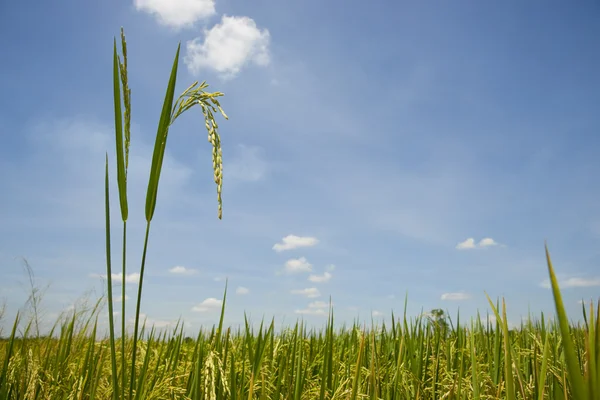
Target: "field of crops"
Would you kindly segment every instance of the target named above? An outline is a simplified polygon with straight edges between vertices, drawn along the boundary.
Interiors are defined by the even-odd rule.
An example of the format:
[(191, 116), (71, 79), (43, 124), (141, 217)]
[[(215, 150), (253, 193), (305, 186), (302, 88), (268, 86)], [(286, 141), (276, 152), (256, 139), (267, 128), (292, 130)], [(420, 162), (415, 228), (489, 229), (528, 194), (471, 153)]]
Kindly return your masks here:
[[(506, 330), (501, 318), (494, 322), (448, 320), (425, 315), (416, 319), (394, 318), (378, 327), (365, 328), (356, 324), (333, 330), (333, 312), (323, 330), (308, 330), (300, 323), (276, 333), (274, 320), (254, 331), (249, 321), (245, 328), (234, 331), (218, 326), (203, 331), (195, 338), (184, 338), (182, 327), (158, 334), (151, 330), (141, 331), (144, 338), (137, 343), (136, 381), (132, 394), (139, 399), (480, 399), (518, 398), (527, 399), (573, 399), (558, 323), (544, 320), (544, 315), (523, 323), (518, 329)], [(40, 338), (4, 340), (0, 346), (0, 391), (9, 399), (112, 399), (110, 340), (96, 337), (96, 319), (99, 313), (96, 309), (87, 315), (75, 314), (58, 324), (55, 338)], [(579, 366), (583, 371), (586, 358), (587, 327), (583, 325), (571, 330)], [(118, 394), (129, 395), (129, 363), (125, 369), (118, 368)], [(117, 358), (121, 359), (120, 342), (116, 340)], [(125, 354), (130, 354), (132, 342), (127, 340)]]

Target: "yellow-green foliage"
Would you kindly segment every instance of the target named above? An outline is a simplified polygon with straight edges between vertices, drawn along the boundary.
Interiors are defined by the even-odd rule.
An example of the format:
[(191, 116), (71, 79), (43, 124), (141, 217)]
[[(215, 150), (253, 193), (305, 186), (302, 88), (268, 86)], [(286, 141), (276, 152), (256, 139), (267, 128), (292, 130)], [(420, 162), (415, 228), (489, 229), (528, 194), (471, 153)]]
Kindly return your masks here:
[[(221, 326), (201, 331), (196, 338), (184, 338), (182, 325), (160, 335), (153, 330), (144, 334), (137, 345), (136, 372), (144, 378), (136, 383), (134, 396), (145, 399), (398, 399), (504, 399), (510, 397), (507, 382), (514, 381), (514, 399), (573, 399), (573, 384), (566, 371), (564, 347), (558, 322), (548, 322), (542, 318), (525, 322), (517, 329), (503, 330), (503, 319), (484, 323), (477, 319), (464, 326), (456, 322), (447, 327), (434, 324), (427, 318), (393, 320), (390, 324), (365, 330), (356, 324), (333, 329), (333, 312), (323, 330), (308, 330), (301, 325), (274, 332), (274, 322), (253, 332), (249, 324), (234, 332)], [(55, 337), (4, 340), (0, 344), (0, 366), (5, 364), (7, 351), (12, 348), (5, 377), (1, 384), (0, 392), (10, 399), (45, 399), (82, 398), (110, 399), (112, 395), (111, 365), (109, 340), (96, 338), (95, 319), (99, 311), (95, 310), (91, 316), (76, 316), (93, 322), (80, 324), (73, 318), (63, 320)], [(585, 326), (572, 326), (571, 331), (579, 367), (583, 371), (589, 332)], [(121, 358), (121, 342), (116, 339), (117, 359)], [(132, 349), (132, 340), (126, 340), (125, 348), (128, 355)], [(505, 369), (506, 354), (511, 354), (512, 365)], [(127, 357), (126, 371), (130, 368), (131, 357)], [(77, 325), (84, 326), (75, 332)]]

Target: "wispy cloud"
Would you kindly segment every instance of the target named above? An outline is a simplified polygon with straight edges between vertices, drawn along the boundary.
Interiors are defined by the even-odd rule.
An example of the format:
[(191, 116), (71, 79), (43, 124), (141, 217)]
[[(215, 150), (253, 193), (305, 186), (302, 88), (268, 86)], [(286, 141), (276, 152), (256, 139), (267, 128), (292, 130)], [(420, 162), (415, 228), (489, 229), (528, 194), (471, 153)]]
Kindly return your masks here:
[(327, 310), (326, 310), (329, 306), (329, 304), (325, 302), (321, 301), (317, 301), (309, 303), (308, 308), (304, 309), (299, 309), (295, 310), (295, 313), (299, 314), (316, 315), (327, 315)]
[[(587, 277), (589, 278), (579, 277), (571, 277), (569, 278), (559, 279), (558, 283), (561, 288), (589, 287), (596, 287), (600, 286), (600, 278), (596, 277), (597, 278)], [(540, 283), (540, 286), (548, 289), (551, 288), (550, 281), (546, 279)]]
[(256, 146), (249, 146), (242, 144), (238, 144), (236, 152), (228, 163), (227, 172), (228, 180), (247, 182), (256, 182), (262, 180), (266, 175), (268, 168), (267, 163), (263, 155), (263, 148)]
[(249, 293), (250, 291), (249, 289), (245, 287), (240, 286), (236, 288), (236, 294), (241, 295), (245, 295)]
[(178, 275), (192, 275), (197, 273), (198, 272), (194, 269), (187, 268), (183, 266), (175, 266), (169, 269), (170, 273)]
[(178, 29), (191, 26), (198, 21), (212, 16), (216, 13), (214, 0), (181, 0), (177, 1), (171, 0), (134, 0), (135, 9), (154, 15), (160, 24), (168, 26), (172, 28)]
[(380, 317), (384, 315), (383, 312), (377, 310), (373, 310), (371, 314), (374, 317)]
[(316, 283), (325, 283), (329, 281), (332, 277), (332, 274), (326, 271), (323, 275), (313, 275), (311, 274), (308, 278), (309, 281)]
[(479, 248), (483, 248), (495, 246), (500, 245), (494, 239), (490, 238), (485, 238), (481, 239), (477, 244), (474, 238), (469, 238), (464, 241), (457, 244), (455, 249), (461, 250), (465, 250)]
[(295, 310), (295, 313), (299, 314), (310, 315), (320, 315), (322, 316), (327, 315), (327, 311), (323, 309), (307, 308), (305, 309), (299, 309)]
[(198, 304), (193, 307), (192, 306), (192, 311), (197, 312), (208, 312), (216, 310), (220, 308), (222, 304), (222, 301), (218, 299), (214, 298), (208, 298)]
[(196, 75), (203, 70), (208, 69), (218, 72), (223, 79), (231, 79), (238, 75), (242, 68), (251, 63), (261, 67), (270, 64), (270, 54), (269, 50), (270, 40), (270, 32), (266, 29), (259, 29), (254, 20), (248, 17), (237, 17), (224, 15), (220, 23), (208, 30), (204, 29), (204, 39), (196, 38), (187, 42), (187, 53), (184, 60), (191, 74)]
[(441, 295), (441, 300), (455, 301), (466, 300), (470, 299), (471, 295), (467, 293), (463, 292), (454, 292), (450, 293), (445, 293)]
[(296, 259), (291, 259), (286, 262), (284, 268), (285, 272), (290, 273), (288, 274), (307, 272), (312, 272), (312, 265), (308, 262), (306, 258), (302, 257)]
[[(149, 317), (145, 314), (144, 313), (140, 313), (140, 323), (142, 323), (145, 319), (146, 323), (147, 328), (148, 327), (163, 328), (171, 326), (175, 324), (175, 322), (173, 321), (162, 320), (154, 319)], [(128, 319), (129, 324), (133, 324), (136, 320), (133, 318)]]
[(310, 247), (315, 246), (319, 242), (317, 238), (313, 237), (302, 237), (294, 235), (288, 235), (282, 239), (282, 243), (277, 243), (272, 247), (276, 252), (280, 252), (294, 249), (302, 247)]
[[(127, 274), (125, 279), (126, 283), (137, 283), (139, 282), (140, 274), (138, 273), (130, 273), (132, 274)], [(113, 283), (122, 282), (123, 280), (123, 274), (121, 273), (112, 273), (111, 276)], [(105, 274), (97, 274), (93, 273), (89, 275), (94, 278), (98, 278), (107, 279), (107, 275)]]
[[(122, 302), (122, 296), (117, 296), (119, 297), (114, 298), (114, 302)], [(125, 295), (125, 300), (129, 300), (129, 296), (127, 295)]]
[(305, 296), (309, 298), (313, 298), (320, 297), (321, 293), (318, 289), (313, 287), (314, 288), (296, 289), (292, 290), (291, 293)]

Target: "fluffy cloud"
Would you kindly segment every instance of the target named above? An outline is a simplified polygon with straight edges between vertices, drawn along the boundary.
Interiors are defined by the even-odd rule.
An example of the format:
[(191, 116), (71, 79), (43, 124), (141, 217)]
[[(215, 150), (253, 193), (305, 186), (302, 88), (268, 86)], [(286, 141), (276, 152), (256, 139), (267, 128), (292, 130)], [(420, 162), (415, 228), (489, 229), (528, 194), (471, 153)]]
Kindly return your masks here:
[(223, 79), (230, 79), (235, 77), (243, 67), (250, 63), (260, 66), (267, 66), (270, 62), (269, 48), (270, 40), (270, 35), (267, 29), (260, 30), (253, 19), (246, 17), (236, 17), (223, 15), (221, 22), (209, 30), (204, 29), (204, 40), (197, 38), (187, 42), (187, 53), (184, 60), (191, 74), (196, 75), (203, 69), (211, 69), (219, 73)]
[(480, 247), (487, 247), (494, 246), (498, 245), (497, 241), (496, 243), (492, 238), (485, 238), (481, 240), (478, 245)]
[(187, 268), (183, 266), (175, 266), (169, 269), (170, 274), (171, 273), (181, 275), (191, 275), (196, 273), (197, 272), (196, 270)]
[(463, 292), (455, 292), (453, 293), (446, 293), (442, 294), (441, 299), (442, 300), (455, 301), (466, 300), (471, 298), (471, 295), (468, 294)]
[(308, 279), (310, 281), (316, 283), (325, 283), (329, 281), (331, 279), (332, 275), (332, 274), (328, 272), (324, 272), (324, 274), (322, 275), (310, 275)]
[(476, 244), (474, 238), (469, 238), (464, 241), (457, 244), (455, 249), (462, 250), (490, 247), (499, 245), (494, 239), (490, 238), (483, 238)]
[(134, 0), (134, 5), (137, 10), (155, 15), (160, 24), (177, 29), (190, 26), (200, 20), (208, 18), (215, 14), (215, 4), (214, 0)]
[(317, 301), (309, 303), (308, 308), (304, 309), (295, 310), (295, 313), (299, 314), (316, 315), (327, 315), (326, 307), (327, 309), (329, 305), (329, 304), (325, 302), (321, 301)]
[[(573, 277), (563, 279), (559, 279), (558, 283), (561, 288), (589, 287), (595, 287), (600, 286), (600, 278), (589, 278)], [(550, 282), (548, 278), (540, 283), (540, 286), (548, 289), (551, 287)]]
[(315, 298), (321, 296), (320, 291), (316, 288), (306, 288), (304, 289), (296, 289), (291, 291), (292, 294), (297, 294), (305, 296), (309, 298)]
[(476, 241), (472, 238), (469, 238), (464, 241), (457, 244), (456, 249), (462, 250), (467, 249), (472, 249), (476, 247), (475, 242)]
[[(140, 274), (138, 273), (130, 273), (132, 274), (127, 274), (125, 280), (126, 283), (137, 283), (139, 282)], [(123, 282), (123, 274), (121, 273), (112, 273), (111, 276), (113, 283), (119, 282)], [(96, 278), (98, 278), (107, 279), (107, 275), (105, 274), (92, 274), (89, 276)]]
[(299, 309), (295, 310), (295, 313), (299, 314), (310, 315), (323, 315), (321, 316), (327, 315), (327, 312), (323, 309), (305, 308), (307, 309)]
[(371, 314), (372, 314), (373, 317), (379, 317), (383, 316), (383, 313), (377, 310), (373, 310)]
[(303, 257), (296, 259), (291, 259), (285, 262), (285, 271), (288, 273), (293, 273), (308, 272), (312, 271), (312, 265)]
[(318, 239), (313, 237), (301, 237), (294, 235), (288, 235), (282, 239), (282, 243), (277, 243), (271, 248), (277, 252), (281, 252), (287, 250), (295, 249), (301, 247), (310, 247), (318, 244)]
[[(175, 325), (175, 322), (171, 321), (162, 320), (158, 320), (151, 318), (147, 317), (147, 315), (143, 313), (140, 313), (140, 324), (144, 323), (145, 320), (146, 325), (147, 329), (153, 326), (156, 328), (163, 328)], [(135, 322), (135, 318), (131, 318), (128, 320), (129, 324), (133, 325)]]
[(240, 286), (236, 288), (236, 294), (240, 295), (244, 295), (249, 293), (250, 292), (248, 288)]
[(191, 311), (198, 312), (207, 312), (216, 310), (220, 308), (222, 304), (222, 301), (218, 299), (214, 298), (207, 298), (199, 304), (194, 306)]

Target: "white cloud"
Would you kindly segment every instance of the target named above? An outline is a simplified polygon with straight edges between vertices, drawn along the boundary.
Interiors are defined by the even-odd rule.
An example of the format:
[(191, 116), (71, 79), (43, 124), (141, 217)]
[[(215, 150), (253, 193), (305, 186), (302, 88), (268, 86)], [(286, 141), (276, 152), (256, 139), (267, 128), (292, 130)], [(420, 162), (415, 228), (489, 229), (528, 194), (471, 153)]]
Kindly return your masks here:
[(493, 240), (495, 239), (489, 238), (485, 238), (481, 240), (478, 245), (480, 247), (484, 247), (495, 246), (499, 244)]
[(316, 288), (306, 288), (304, 289), (296, 289), (291, 291), (292, 294), (297, 294), (305, 296), (309, 298), (315, 298), (321, 296), (320, 291)]
[(327, 314), (326, 310), (322, 309), (309, 308), (305, 309), (299, 309), (295, 310), (295, 313), (299, 314), (312, 315), (327, 315)]
[(441, 299), (442, 300), (457, 301), (470, 299), (471, 297), (472, 296), (467, 293), (461, 292), (456, 292), (452, 293), (446, 293), (442, 294)]
[(328, 272), (324, 272), (324, 274), (322, 275), (310, 275), (308, 279), (310, 281), (316, 283), (325, 283), (329, 281), (331, 279), (332, 275), (332, 274)]
[(295, 313), (301, 314), (314, 315), (327, 315), (327, 311), (326, 310), (329, 306), (329, 304), (323, 301), (315, 301), (310, 303), (309, 302), (308, 308), (295, 310)]
[[(117, 296), (119, 297), (114, 298), (114, 302), (122, 302), (122, 296)], [(129, 300), (129, 296), (127, 295), (125, 295), (125, 300)]]
[(329, 306), (329, 304), (323, 301), (316, 301), (309, 303), (308, 307), (311, 308), (328, 308)]
[(476, 241), (472, 238), (469, 238), (464, 241), (460, 243), (457, 244), (456, 249), (462, 250), (465, 249), (472, 249), (476, 247), (475, 242)]
[(318, 244), (318, 239), (314, 237), (301, 237), (294, 235), (288, 235), (282, 239), (282, 243), (277, 243), (271, 248), (277, 252), (294, 249), (302, 247), (310, 247)]
[(312, 265), (303, 257), (296, 259), (291, 259), (285, 262), (285, 271), (288, 273), (293, 273), (308, 272), (312, 271)]
[(374, 317), (378, 317), (383, 316), (383, 313), (377, 310), (373, 310), (372, 312), (372, 316)]
[[(148, 318), (146, 314), (142, 313), (140, 313), (140, 324), (144, 323), (144, 319), (146, 324), (146, 328), (149, 328), (153, 326), (156, 328), (163, 328), (171, 326), (176, 324), (172, 321), (160, 320), (152, 319), (154, 318)], [(135, 318), (130, 318), (128, 323), (132, 324), (135, 322)]]
[(223, 79), (230, 79), (235, 77), (243, 67), (250, 63), (260, 66), (267, 66), (270, 62), (269, 48), (270, 36), (268, 29), (260, 30), (253, 19), (246, 17), (224, 16), (220, 23), (208, 30), (204, 29), (204, 40), (197, 38), (187, 42), (187, 53), (184, 60), (191, 74), (196, 75), (203, 69), (212, 69), (219, 73)]
[[(132, 274), (127, 274), (125, 279), (126, 283), (137, 283), (139, 282), (140, 274), (138, 273), (130, 273)], [(123, 274), (121, 273), (112, 273), (111, 276), (113, 283), (118, 282), (122, 282), (123, 280)], [(89, 276), (96, 278), (98, 278), (107, 279), (107, 275), (105, 274), (92, 274)]]
[(196, 273), (197, 271), (193, 269), (187, 268), (183, 266), (175, 266), (169, 269), (170, 274), (171, 273), (181, 275), (191, 275)]
[(333, 264), (331, 264), (327, 266), (326, 269), (327, 271), (331, 271), (335, 270), (336, 266)]
[(248, 288), (240, 286), (236, 289), (236, 294), (240, 295), (244, 295), (249, 293), (250, 292)]
[(228, 180), (234, 180), (248, 182), (256, 182), (263, 179), (267, 172), (267, 163), (262, 155), (263, 149), (257, 146), (247, 146), (242, 144), (238, 144), (238, 149), (236, 153), (228, 163), (227, 170), (227, 174)]
[[(600, 286), (600, 278), (589, 278), (573, 277), (563, 279), (559, 279), (558, 283), (560, 288), (588, 287), (593, 287)], [(540, 286), (548, 289), (551, 287), (550, 282), (548, 278), (540, 283)]]
[(214, 298), (207, 298), (199, 304), (194, 306), (191, 311), (198, 312), (204, 312), (213, 311), (220, 308), (222, 304), (222, 301), (218, 299)]
[(499, 245), (500, 244), (491, 238), (483, 238), (476, 244), (474, 238), (469, 238), (464, 241), (457, 244), (455, 249), (462, 250), (490, 247)]
[(199, 20), (206, 19), (215, 14), (215, 0), (134, 0), (134, 4), (137, 10), (152, 14), (156, 16), (160, 24), (168, 26), (177, 29), (184, 27), (189, 27)]

